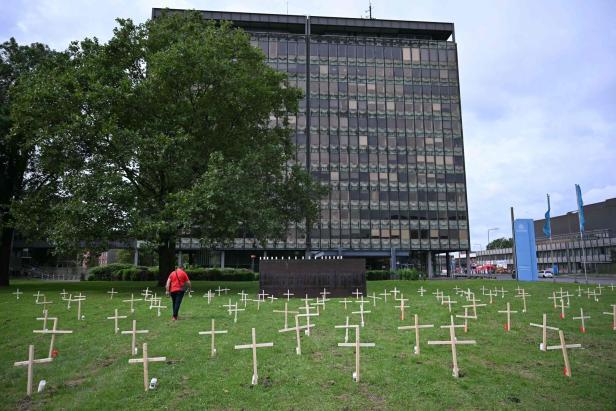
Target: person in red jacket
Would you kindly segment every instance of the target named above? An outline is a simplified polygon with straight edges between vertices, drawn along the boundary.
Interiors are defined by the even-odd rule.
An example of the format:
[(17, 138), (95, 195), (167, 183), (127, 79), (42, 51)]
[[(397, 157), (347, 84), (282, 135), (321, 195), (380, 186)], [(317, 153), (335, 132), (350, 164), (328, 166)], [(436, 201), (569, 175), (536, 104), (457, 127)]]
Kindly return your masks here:
[(173, 309), (173, 321), (177, 320), (180, 306), (185, 292), (185, 285), (187, 285), (189, 291), (192, 287), (188, 276), (181, 266), (177, 266), (175, 270), (170, 273), (166, 283), (166, 295), (170, 295), (172, 299)]

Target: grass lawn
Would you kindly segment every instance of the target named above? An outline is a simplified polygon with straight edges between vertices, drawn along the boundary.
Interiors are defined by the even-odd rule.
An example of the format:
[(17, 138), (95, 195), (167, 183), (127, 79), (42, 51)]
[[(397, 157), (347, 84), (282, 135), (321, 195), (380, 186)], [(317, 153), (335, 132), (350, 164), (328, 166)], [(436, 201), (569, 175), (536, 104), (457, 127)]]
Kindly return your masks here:
[[(578, 295), (576, 284), (520, 283), (530, 294), (527, 313), (522, 314), (522, 299), (515, 297), (516, 281), (459, 281), (380, 281), (368, 283), (368, 294), (398, 287), (411, 302), (404, 323), (392, 298), (364, 308), (371, 311), (361, 332), (362, 341), (375, 343), (377, 347), (361, 349), (361, 382), (352, 382), (355, 360), (354, 349), (336, 346), (344, 340), (344, 331), (333, 327), (344, 323), (347, 314), (354, 325), (360, 320), (335, 299), (329, 301), (319, 317), (310, 318), (316, 325), (309, 337), (302, 335), (302, 356), (295, 355), (295, 333), (278, 333), (283, 326), (283, 315), (271, 311), (284, 309), (284, 299), (261, 304), (260, 310), (251, 302), (235, 323), (222, 306), (243, 289), (255, 298), (259, 283), (194, 283), (194, 298), (185, 297), (177, 323), (170, 321), (170, 299), (162, 298), (168, 307), (159, 318), (143, 301), (136, 303), (134, 315), (123, 300), (154, 284), (141, 282), (95, 282), (65, 283), (14, 281), (11, 287), (0, 291), (0, 385), (3, 399), (0, 409), (297, 409), (591, 409), (604, 410), (616, 408), (616, 331), (611, 330), (612, 317), (601, 314), (616, 303), (616, 289), (604, 288), (598, 302)], [(453, 306), (453, 314), (463, 314), (463, 297), (455, 294), (454, 287), (470, 288), (484, 304), (490, 299), (481, 293), (481, 286), (504, 288), (509, 292), (486, 307), (478, 308), (478, 320), (470, 320), (468, 333), (455, 329), (459, 340), (474, 339), (477, 345), (458, 345), (459, 379), (453, 378), (450, 346), (428, 346), (427, 340), (449, 340), (449, 331), (438, 327), (450, 322), (447, 307), (439, 304), (432, 293), (438, 288), (459, 302)], [(57, 357), (51, 363), (34, 365), (33, 398), (26, 398), (26, 367), (13, 367), (13, 362), (27, 360), (29, 343), (35, 345), (35, 358), (47, 357), (50, 336), (32, 333), (43, 325), (34, 319), (41, 314), (42, 306), (34, 304), (33, 294), (40, 290), (51, 301), (49, 316), (59, 317), (58, 329), (75, 331), (56, 338)], [(143, 389), (143, 366), (129, 365), (131, 336), (114, 333), (113, 321), (105, 319), (116, 309), (130, 318), (120, 322), (120, 330), (129, 330), (131, 319), (137, 319), (137, 328), (150, 331), (137, 337), (138, 346), (147, 341), (149, 356), (167, 356), (167, 362), (149, 364), (150, 377), (158, 377), (159, 387), (146, 393)], [(530, 322), (541, 323), (543, 313), (548, 313), (548, 325), (562, 328), (568, 344), (581, 343), (583, 349), (569, 349), (573, 378), (563, 377), (564, 364), (561, 350), (540, 352), (541, 329), (529, 326)], [(250, 343), (252, 326), (256, 328), (257, 342), (274, 342), (274, 347), (258, 349), (259, 385), (251, 387), (252, 359), (251, 350), (235, 350), (233, 345)], [(563, 321), (548, 296), (560, 286), (575, 295)], [(409, 325), (417, 312), (422, 324), (435, 324), (435, 328), (421, 329), (421, 355), (413, 355), (414, 331), (397, 331), (399, 325)], [(58, 293), (64, 288), (70, 292), (83, 292), (88, 298), (82, 305), (83, 321), (77, 321), (76, 302), (69, 311)], [(217, 357), (210, 358), (210, 337), (197, 335), (199, 331), (210, 330), (212, 318), (216, 320), (216, 328), (229, 331), (216, 337)], [(220, 286), (231, 288), (228, 296), (216, 297), (209, 306), (203, 293)], [(504, 331), (505, 315), (496, 312), (505, 308), (508, 301), (514, 311), (511, 332)], [(579, 316), (580, 308), (591, 317), (586, 324), (587, 334), (580, 333), (580, 323), (570, 317)], [(559, 345), (558, 332), (548, 331), (548, 345)], [(45, 392), (35, 393), (40, 379), (48, 381)], [(304, 303), (294, 298), (288, 308), (295, 310)], [(120, 293), (110, 300), (107, 292), (112, 286)], [(422, 298), (416, 291), (421, 285), (429, 291)], [(25, 293), (17, 301), (12, 293), (18, 288)]]

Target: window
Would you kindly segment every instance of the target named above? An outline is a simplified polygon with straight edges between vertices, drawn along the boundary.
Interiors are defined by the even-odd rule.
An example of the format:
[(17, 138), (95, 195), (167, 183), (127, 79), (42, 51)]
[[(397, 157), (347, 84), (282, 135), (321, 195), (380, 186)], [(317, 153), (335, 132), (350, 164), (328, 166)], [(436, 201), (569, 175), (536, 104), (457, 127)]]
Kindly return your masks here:
[(411, 49), (407, 47), (406, 47), (402, 49), (403, 61), (410, 61), (411, 59)]

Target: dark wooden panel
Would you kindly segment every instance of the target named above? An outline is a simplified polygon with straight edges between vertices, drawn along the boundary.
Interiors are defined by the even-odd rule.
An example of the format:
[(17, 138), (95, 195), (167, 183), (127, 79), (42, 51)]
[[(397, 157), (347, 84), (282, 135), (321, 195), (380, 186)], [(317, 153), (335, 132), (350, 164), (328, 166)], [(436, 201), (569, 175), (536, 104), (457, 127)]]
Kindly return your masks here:
[(324, 287), (330, 293), (327, 297), (353, 297), (352, 292), (358, 289), (366, 295), (365, 259), (353, 259), (325, 260), (317, 259), (315, 260), (260, 260), (259, 278), (260, 289), (277, 297), (285, 297), (281, 295), (289, 290), (295, 294), (294, 298), (302, 298), (307, 294), (311, 297), (317, 297)]

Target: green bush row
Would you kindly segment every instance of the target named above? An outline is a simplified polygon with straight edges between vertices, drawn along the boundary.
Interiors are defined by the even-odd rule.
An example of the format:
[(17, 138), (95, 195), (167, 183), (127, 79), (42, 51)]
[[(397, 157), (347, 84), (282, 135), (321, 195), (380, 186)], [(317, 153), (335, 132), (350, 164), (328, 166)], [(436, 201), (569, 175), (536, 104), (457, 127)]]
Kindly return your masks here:
[[(94, 267), (88, 270), (88, 280), (103, 281), (154, 281), (158, 279), (158, 267), (153, 267), (135, 266), (130, 264), (114, 263), (103, 266)], [(185, 270), (191, 280), (198, 281), (253, 281), (258, 279), (258, 275), (247, 269), (221, 268), (191, 268)]]
[(412, 268), (413, 269), (401, 269), (396, 272), (394, 272), (387, 270), (367, 270), (366, 275), (366, 279), (369, 281), (388, 280), (396, 278), (403, 280), (420, 280), (425, 279), (428, 277), (423, 273), (416, 269)]

